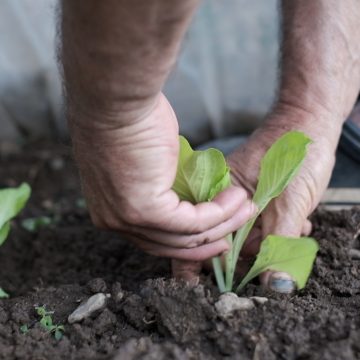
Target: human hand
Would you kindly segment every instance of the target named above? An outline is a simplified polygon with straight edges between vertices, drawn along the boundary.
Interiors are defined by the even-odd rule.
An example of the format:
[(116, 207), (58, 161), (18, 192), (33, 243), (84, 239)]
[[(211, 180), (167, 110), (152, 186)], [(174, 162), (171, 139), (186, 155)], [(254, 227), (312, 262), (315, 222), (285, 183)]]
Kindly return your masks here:
[[(284, 133), (291, 130), (301, 130), (314, 141), (309, 147), (307, 156), (299, 173), (286, 189), (281, 196), (271, 202), (259, 219), (255, 228), (244, 246), (241, 255), (244, 264), (239, 264), (240, 271), (246, 264), (246, 260), (255, 256), (263, 239), (270, 234), (297, 237), (311, 233), (311, 224), (308, 217), (317, 206), (328, 184), (334, 164), (337, 142), (330, 124), (327, 129), (321, 126), (311, 114), (305, 114), (297, 109), (287, 107), (283, 108), (278, 107), (264, 124), (251, 136), (247, 142), (228, 157), (228, 162), (232, 171), (233, 183), (247, 189), (249, 194), (253, 194), (256, 187), (260, 161), (269, 147)], [(296, 287), (289, 274), (273, 272), (266, 272), (259, 277), (262, 283), (276, 291), (283, 292), (291, 292)]]
[[(255, 210), (244, 189), (240, 187), (232, 187), (219, 194), (212, 202), (195, 205), (184, 201), (180, 201), (175, 192), (171, 190), (176, 174), (179, 146), (177, 119), (165, 96), (161, 94), (149, 109), (136, 113), (136, 118), (125, 122), (129, 125), (120, 127), (108, 125), (118, 123), (105, 118), (97, 129), (80, 127), (72, 120), (72, 133), (75, 155), (79, 167), (83, 189), (92, 220), (99, 227), (118, 231), (125, 234), (141, 249), (153, 255), (183, 260), (200, 261), (220, 254), (228, 249), (228, 244), (224, 237), (237, 229), (250, 218)], [(178, 262), (179, 274), (186, 277), (188, 263)]]

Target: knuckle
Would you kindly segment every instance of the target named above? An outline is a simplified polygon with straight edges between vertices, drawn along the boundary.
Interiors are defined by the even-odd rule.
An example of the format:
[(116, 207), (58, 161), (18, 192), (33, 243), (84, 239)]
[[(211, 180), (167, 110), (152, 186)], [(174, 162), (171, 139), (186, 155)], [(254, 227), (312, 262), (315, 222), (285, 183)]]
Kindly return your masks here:
[(183, 247), (187, 249), (190, 249), (198, 247), (204, 245), (209, 244), (207, 243), (211, 242), (210, 238), (208, 236), (200, 235), (197, 236), (190, 236), (184, 243)]

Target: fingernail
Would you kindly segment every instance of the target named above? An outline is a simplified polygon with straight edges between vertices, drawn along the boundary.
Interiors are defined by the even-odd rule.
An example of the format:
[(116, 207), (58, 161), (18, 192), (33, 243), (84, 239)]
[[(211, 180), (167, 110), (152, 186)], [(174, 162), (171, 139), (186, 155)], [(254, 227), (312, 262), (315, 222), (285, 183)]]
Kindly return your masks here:
[(276, 292), (288, 294), (292, 293), (295, 289), (296, 287), (295, 283), (289, 274), (288, 274), (284, 272), (274, 272), (270, 277), (268, 283), (268, 287), (272, 290)]

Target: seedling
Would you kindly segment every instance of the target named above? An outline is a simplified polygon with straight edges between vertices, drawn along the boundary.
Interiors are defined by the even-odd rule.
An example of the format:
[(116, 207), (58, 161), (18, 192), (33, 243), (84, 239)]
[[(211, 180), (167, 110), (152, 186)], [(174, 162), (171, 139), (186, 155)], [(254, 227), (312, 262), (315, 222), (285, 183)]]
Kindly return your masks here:
[(0, 299), (2, 299), (9, 298), (9, 294), (6, 292), (1, 288), (0, 289)]
[(20, 329), (21, 333), (25, 334), (29, 332), (29, 328), (28, 325), (25, 324), (25, 325), (20, 326)]
[[(9, 188), (0, 190), (0, 246), (4, 243), (10, 231), (10, 221), (23, 209), (27, 202), (30, 196), (31, 192), (30, 185), (24, 183), (17, 188)], [(0, 288), (0, 298), (6, 298), (10, 296), (4, 291)]]
[(53, 324), (52, 314), (55, 312), (51, 311), (47, 311), (45, 307), (41, 306), (42, 307), (37, 307), (35, 308), (38, 315), (41, 317), (39, 322), (44, 329), (49, 333), (53, 333), (56, 340), (60, 340), (62, 338), (64, 330), (64, 326), (62, 325), (57, 325)]
[[(255, 216), (236, 232), (235, 237), (230, 233), (227, 238), (232, 248), (225, 257), (225, 276), (220, 259), (216, 257), (212, 259), (214, 271), (220, 292), (231, 291), (233, 288), (234, 276), (237, 263), (241, 249), (257, 218), (271, 200), (280, 195), (295, 176), (300, 168), (307, 152), (307, 147), (312, 141), (301, 132), (293, 131), (285, 134), (272, 145), (261, 161), (260, 171), (257, 187), (253, 199), (259, 210)], [(220, 192), (231, 185), (229, 169), (222, 153), (215, 149), (209, 149), (205, 151), (193, 151), (185, 138), (180, 137), (180, 153), (176, 178), (173, 188), (181, 199), (195, 203), (210, 201)], [(318, 247), (316, 241), (311, 238), (294, 238), (270, 235), (262, 243), (254, 265), (240, 283), (236, 290), (240, 291), (250, 280), (266, 270), (285, 271), (293, 277), (299, 290), (304, 287), (311, 271)]]
[(21, 226), (25, 229), (30, 232), (35, 232), (39, 230), (40, 228), (45, 227), (50, 225), (54, 222), (53, 221), (50, 217), (46, 216), (41, 216), (37, 217), (24, 219), (21, 223)]

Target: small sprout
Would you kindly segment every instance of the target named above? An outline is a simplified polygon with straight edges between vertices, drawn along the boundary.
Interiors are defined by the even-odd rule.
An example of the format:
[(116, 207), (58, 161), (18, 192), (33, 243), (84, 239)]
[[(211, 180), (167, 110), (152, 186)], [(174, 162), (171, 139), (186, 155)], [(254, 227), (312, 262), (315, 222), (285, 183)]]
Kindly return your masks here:
[(84, 198), (78, 198), (76, 201), (76, 206), (80, 209), (85, 209), (87, 208), (86, 201)]
[(37, 217), (24, 219), (21, 223), (21, 226), (25, 229), (30, 232), (35, 232), (39, 230), (39, 228), (44, 227), (51, 225), (53, 221), (50, 217), (46, 216), (41, 216)]
[(20, 326), (20, 329), (21, 333), (25, 334), (29, 332), (29, 328), (28, 325), (25, 324), (25, 325)]
[(53, 333), (56, 340), (60, 340), (62, 337), (65, 330), (63, 325), (57, 325), (53, 324), (52, 314), (55, 312), (51, 311), (47, 311), (45, 307), (41, 306), (42, 307), (37, 307), (35, 308), (38, 315), (41, 317), (39, 322), (44, 329), (49, 333)]
[(58, 325), (54, 332), (54, 336), (57, 341), (61, 340), (62, 336), (63, 338), (64, 326), (62, 325)]
[(2, 299), (9, 298), (9, 294), (6, 292), (0, 287), (0, 299)]

